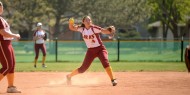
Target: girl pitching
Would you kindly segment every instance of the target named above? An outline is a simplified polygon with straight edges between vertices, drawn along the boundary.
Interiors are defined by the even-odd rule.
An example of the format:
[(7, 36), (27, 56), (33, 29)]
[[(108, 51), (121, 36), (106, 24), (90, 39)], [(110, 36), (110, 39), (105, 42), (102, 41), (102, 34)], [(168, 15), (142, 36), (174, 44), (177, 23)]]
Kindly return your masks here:
[(115, 30), (114, 26), (110, 26), (108, 29), (102, 28), (93, 24), (91, 19), (90, 16), (85, 16), (82, 20), (82, 25), (79, 26), (74, 24), (74, 19), (70, 19), (69, 22), (69, 29), (73, 31), (77, 31), (81, 33), (82, 33), (83, 39), (85, 42), (88, 49), (86, 53), (86, 55), (82, 64), (79, 68), (73, 71), (65, 77), (67, 77), (67, 83), (70, 84), (71, 84), (71, 78), (75, 75), (85, 72), (89, 67), (95, 58), (98, 57), (100, 60), (108, 75), (109, 76), (113, 86), (116, 86), (117, 84), (117, 82), (114, 76), (113, 77), (112, 69), (109, 63), (108, 58), (108, 53), (105, 47), (102, 42), (101, 37), (100, 39), (99, 33), (110, 34), (114, 33), (115, 31)]

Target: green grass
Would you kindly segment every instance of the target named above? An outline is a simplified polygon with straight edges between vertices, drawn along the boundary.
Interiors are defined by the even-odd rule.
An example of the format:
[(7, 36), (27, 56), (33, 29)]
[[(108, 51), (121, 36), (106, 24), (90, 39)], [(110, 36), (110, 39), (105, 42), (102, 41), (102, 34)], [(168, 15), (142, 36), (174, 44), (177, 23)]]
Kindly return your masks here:
[[(187, 71), (185, 65), (185, 63), (177, 62), (111, 62), (110, 64), (112, 67), (114, 72), (168, 72), (172, 71), (177, 72), (183, 72)], [(81, 62), (59, 62), (55, 63), (51, 62), (53, 63), (46, 63), (48, 67), (46, 68), (42, 68), (40, 63), (37, 64), (37, 68), (35, 68), (33, 67), (33, 63), (17, 63), (16, 66), (16, 72), (70, 72), (75, 69), (81, 66)], [(104, 71), (103, 67), (100, 62), (95, 62), (97, 61), (93, 62), (89, 69), (86, 71), (91, 72), (104, 72)]]

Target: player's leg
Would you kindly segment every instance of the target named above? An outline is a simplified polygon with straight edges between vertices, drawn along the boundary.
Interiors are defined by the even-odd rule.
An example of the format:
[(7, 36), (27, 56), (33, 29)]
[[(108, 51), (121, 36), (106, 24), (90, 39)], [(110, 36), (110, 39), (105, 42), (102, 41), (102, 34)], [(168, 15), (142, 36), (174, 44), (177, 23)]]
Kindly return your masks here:
[(34, 66), (36, 69), (37, 65), (36, 67), (39, 54), (39, 45), (37, 44), (35, 44), (34, 49), (35, 49), (35, 53)]
[(2, 66), (2, 68), (0, 70), (0, 79), (1, 81), (4, 77), (5, 75), (6, 77), (7, 73), (10, 73), (8, 72), (12, 69), (10, 68), (13, 68), (12, 59), (10, 48), (10, 43), (4, 42), (5, 43), (1, 42), (0, 43), (0, 62)]
[(4, 77), (4, 75), (0, 73), (0, 82)]
[(79, 74), (79, 73), (78, 69), (74, 69), (76, 70), (73, 70), (70, 74), (66, 75), (66, 79), (67, 85), (71, 85), (71, 77), (75, 76), (75, 75)]
[(10, 87), (14, 86), (14, 73), (9, 73), (6, 75), (8, 83), (8, 87)]
[(3, 69), (6, 65), (4, 61), (2, 60), (4, 60), (3, 53), (3, 48), (1, 42), (0, 43), (0, 62), (2, 66), (2, 68), (0, 70), (0, 81), (4, 78), (3, 71), (4, 73), (4, 69)]
[(92, 50), (88, 50), (86, 54), (83, 62), (81, 66), (82, 67), (77, 68), (79, 69), (74, 70), (69, 74), (65, 77), (67, 77), (67, 84), (72, 84), (70, 83), (71, 81), (71, 77), (72, 77), (80, 73), (84, 73), (89, 67), (96, 56)]
[(2, 64), (2, 69), (0, 71), (1, 74), (3, 74), (3, 76), (7, 76), (7, 80), (8, 84), (7, 93), (20, 93), (20, 91), (18, 91), (14, 85), (14, 72), (15, 62), (14, 51), (12, 46), (9, 42), (6, 46), (6, 48), (4, 48), (0, 49), (0, 54), (4, 53), (2, 54), (4, 55), (0, 57), (0, 60)]
[[(4, 70), (6, 69), (4, 69), (6, 66), (4, 61), (3, 63), (2, 57), (4, 56), (0, 55), (0, 64), (1, 62), (2, 68), (0, 70), (0, 82), (4, 77), (6, 75), (3, 75)], [(0, 54), (1, 54), (1, 48), (0, 50)]]
[(68, 73), (67, 78), (70, 78), (78, 74), (79, 74), (78, 68), (74, 70), (69, 74)]
[(14, 86), (14, 73), (9, 73), (5, 76), (7, 76), (8, 84), (7, 93), (21, 93), (21, 91), (17, 90), (16, 86)]
[(7, 76), (8, 84), (7, 93), (21, 93), (21, 91), (17, 90), (16, 86), (14, 86), (14, 73), (9, 73), (5, 76)]
[(43, 54), (42, 61), (42, 67), (46, 67), (44, 68), (48, 67), (45, 65), (46, 55), (46, 48), (44, 43), (41, 47), (42, 53)]
[(92, 62), (96, 56), (92, 50), (88, 50), (83, 61), (82, 65), (77, 69), (73, 71), (74, 72), (70, 74), (71, 77), (79, 73), (84, 73), (90, 66)]
[(42, 67), (46, 68), (47, 66), (45, 64), (46, 56), (43, 56), (42, 59)]
[(113, 85), (113, 86), (117, 85), (117, 84), (114, 74), (113, 76), (113, 72), (112, 69), (109, 63), (108, 57), (108, 53), (106, 49), (105, 48), (99, 53), (98, 57), (100, 60), (102, 64), (105, 69), (105, 70), (107, 73)]
[(9, 58), (11, 58), (9, 60), (11, 61), (8, 63), (12, 64), (12, 66), (9, 72), (6, 76), (7, 76), (8, 83), (8, 87), (10, 87), (14, 86), (14, 74), (15, 64), (15, 60), (14, 51), (12, 47), (10, 45), (10, 52), (11, 50)]
[(102, 50), (99, 54), (98, 57), (100, 60), (102, 64), (110, 78), (112, 81), (114, 79), (113, 72), (108, 60), (108, 52), (106, 50)]

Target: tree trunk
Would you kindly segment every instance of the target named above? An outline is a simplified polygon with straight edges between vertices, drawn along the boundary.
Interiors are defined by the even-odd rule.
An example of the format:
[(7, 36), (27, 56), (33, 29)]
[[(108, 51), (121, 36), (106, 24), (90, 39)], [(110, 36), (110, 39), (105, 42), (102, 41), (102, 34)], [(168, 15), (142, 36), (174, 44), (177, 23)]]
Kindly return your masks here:
[(179, 48), (180, 44), (179, 41), (178, 43), (179, 39), (178, 28), (176, 24), (173, 24), (173, 29), (172, 30), (174, 38), (174, 44), (173, 51), (175, 51), (179, 49), (180, 47)]
[(58, 37), (58, 36), (60, 32), (60, 17), (56, 17), (56, 21), (54, 27), (54, 38)]
[(35, 31), (32, 31), (33, 27), (32, 28), (32, 23), (27, 24), (29, 25), (28, 28), (29, 26), (28, 31), (28, 38), (29, 36), (28, 40), (32, 40), (33, 38), (33, 32)]

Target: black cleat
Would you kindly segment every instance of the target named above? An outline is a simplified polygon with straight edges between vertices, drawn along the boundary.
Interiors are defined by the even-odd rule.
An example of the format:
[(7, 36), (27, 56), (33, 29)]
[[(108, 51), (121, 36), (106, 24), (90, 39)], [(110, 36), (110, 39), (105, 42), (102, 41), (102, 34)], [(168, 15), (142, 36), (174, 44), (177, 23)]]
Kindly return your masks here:
[(36, 64), (35, 66), (34, 64), (34, 68), (37, 68)]
[(44, 68), (46, 68), (48, 67), (44, 64), (42, 64), (43, 69)]
[(116, 86), (117, 84), (117, 83), (116, 79), (112, 79), (114, 80), (111, 80), (113, 86)]

